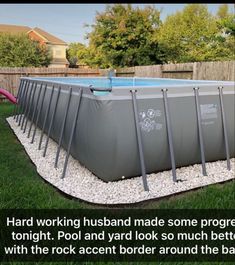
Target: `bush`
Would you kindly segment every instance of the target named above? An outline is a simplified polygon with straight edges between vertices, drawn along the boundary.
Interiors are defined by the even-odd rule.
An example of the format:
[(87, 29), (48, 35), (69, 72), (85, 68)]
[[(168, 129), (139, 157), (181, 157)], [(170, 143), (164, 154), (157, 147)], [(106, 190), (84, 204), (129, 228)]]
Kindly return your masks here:
[(52, 58), (46, 46), (39, 44), (39, 42), (30, 39), (27, 35), (23, 34), (12, 35), (10, 34), (0, 34), (0, 67), (33, 67), (48, 66), (50, 63)]

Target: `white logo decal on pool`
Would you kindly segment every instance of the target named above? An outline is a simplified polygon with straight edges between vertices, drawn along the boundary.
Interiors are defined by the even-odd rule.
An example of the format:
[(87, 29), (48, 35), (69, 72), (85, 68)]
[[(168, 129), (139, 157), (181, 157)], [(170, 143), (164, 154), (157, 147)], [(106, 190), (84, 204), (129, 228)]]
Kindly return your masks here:
[(140, 115), (140, 119), (144, 119), (146, 117), (146, 113), (144, 112), (140, 112), (139, 115)]
[(155, 117), (155, 111), (153, 109), (149, 109), (147, 112), (147, 115), (150, 119)]
[(202, 120), (215, 119), (219, 118), (218, 117), (217, 110), (217, 104), (201, 104), (200, 107), (201, 112)]
[(139, 112), (140, 126), (143, 131), (148, 132), (155, 130), (160, 130), (162, 129), (162, 125), (161, 123), (157, 123), (156, 118), (161, 116), (161, 110), (148, 109), (147, 111), (143, 111)]

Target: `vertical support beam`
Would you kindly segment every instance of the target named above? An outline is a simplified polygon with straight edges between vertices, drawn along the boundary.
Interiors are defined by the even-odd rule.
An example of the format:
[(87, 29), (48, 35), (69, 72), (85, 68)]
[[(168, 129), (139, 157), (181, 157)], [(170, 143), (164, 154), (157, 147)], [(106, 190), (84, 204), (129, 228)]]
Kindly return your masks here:
[(167, 134), (169, 147), (170, 152), (170, 156), (172, 169), (173, 181), (176, 182), (177, 182), (176, 169), (175, 161), (174, 150), (172, 131), (170, 116), (168, 102), (167, 93), (167, 89), (162, 89), (164, 104), (164, 106), (166, 121)]
[(14, 105), (13, 114), (14, 115), (13, 118), (14, 120), (16, 117), (16, 112), (18, 104), (22, 89), (23, 83), (25, 81), (21, 80), (18, 91), (16, 99), (16, 104)]
[(72, 92), (72, 88), (71, 86), (69, 91), (67, 103), (64, 115), (62, 125), (61, 127), (59, 140), (58, 145), (55, 161), (55, 163), (54, 167), (57, 168), (58, 164), (59, 155), (60, 153), (61, 147), (64, 131), (67, 118), (69, 106), (71, 98)]
[(52, 90), (50, 96), (49, 102), (46, 110), (46, 114), (44, 118), (43, 127), (41, 133), (39, 144), (38, 149), (39, 151), (41, 148), (41, 146), (43, 138), (45, 127), (46, 123), (50, 108), (52, 100), (52, 99), (54, 92), (54, 87), (53, 85)]
[[(33, 143), (35, 138), (36, 132), (37, 127), (38, 123), (41, 113), (44, 101), (47, 88), (47, 83), (44, 87), (44, 91), (43, 94), (42, 99), (39, 110), (37, 114), (35, 126), (31, 142), (32, 145)], [(41, 88), (40, 88), (41, 90), (43, 85), (41, 83)]]
[(48, 130), (46, 142), (43, 154), (43, 157), (45, 157), (48, 145), (50, 134), (52, 127), (55, 115), (57, 109), (58, 101), (60, 95), (61, 89), (61, 87), (59, 87), (57, 94), (56, 101), (52, 114), (52, 116), (50, 122), (49, 128)]
[(204, 147), (204, 143), (202, 130), (201, 121), (200, 100), (199, 102), (199, 88), (194, 88), (195, 100), (196, 105), (197, 121), (199, 137), (200, 149), (201, 156), (202, 168), (202, 172), (204, 176), (207, 176), (206, 167), (205, 158)]
[(25, 91), (25, 89), (27, 85), (27, 80), (23, 80), (23, 82), (24, 82), (22, 86), (20, 96), (18, 101), (17, 99), (17, 105), (16, 116), (17, 114), (16, 118), (16, 122), (18, 122), (19, 118), (19, 117), (21, 106), (22, 101), (24, 97)]
[(219, 94), (221, 110), (222, 123), (224, 139), (225, 149), (226, 153), (227, 165), (227, 169), (230, 170), (231, 170), (230, 159), (230, 153), (228, 141), (228, 136), (227, 132), (226, 119), (224, 107), (223, 96), (223, 87), (219, 87)]
[(18, 126), (22, 125), (21, 124), (22, 117), (24, 114), (26, 108), (26, 104), (29, 88), (30, 82), (31, 81), (27, 80), (27, 85), (24, 90), (26, 90), (23, 92), (25, 92), (22, 99), (22, 105), (21, 109), (22, 107), (22, 112), (19, 119)]
[(21, 130), (23, 130), (24, 126), (24, 121), (25, 123), (26, 115), (28, 117), (29, 108), (31, 100), (31, 96), (33, 91), (34, 85), (33, 81), (30, 89), (29, 87), (30, 92), (29, 90), (29, 96), (27, 101), (27, 98), (25, 104), (26, 106), (23, 119), (21, 126)]
[(31, 108), (32, 105), (34, 100), (36, 88), (37, 86), (37, 82), (35, 82), (34, 85), (33, 89), (32, 87), (33, 93), (32, 91), (32, 96), (29, 103), (28, 111), (26, 115), (27, 116), (24, 129), (23, 133), (25, 133), (27, 126), (30, 114)]
[(136, 96), (136, 90), (130, 90), (130, 91), (132, 95), (132, 99), (134, 115), (136, 131), (137, 136), (137, 140), (139, 155), (140, 163), (141, 167), (142, 177), (144, 189), (145, 191), (149, 191), (149, 189), (147, 181), (146, 171), (144, 157), (143, 150), (143, 146), (142, 141), (140, 128), (139, 123), (138, 114), (138, 110)]
[(28, 139), (30, 136), (31, 131), (35, 116), (37, 108), (38, 108), (38, 105), (41, 94), (42, 88), (42, 84), (41, 84), (39, 89), (39, 93), (37, 97), (36, 104), (35, 103), (33, 113), (30, 126), (27, 137)]
[(63, 171), (61, 178), (63, 179), (65, 176), (68, 163), (68, 158), (69, 160), (71, 146), (75, 130), (76, 127), (78, 114), (81, 100), (82, 92), (82, 88), (80, 88), (79, 91), (77, 106), (76, 108), (74, 117), (72, 126), (71, 131), (70, 137), (68, 145), (67, 152), (64, 164)]

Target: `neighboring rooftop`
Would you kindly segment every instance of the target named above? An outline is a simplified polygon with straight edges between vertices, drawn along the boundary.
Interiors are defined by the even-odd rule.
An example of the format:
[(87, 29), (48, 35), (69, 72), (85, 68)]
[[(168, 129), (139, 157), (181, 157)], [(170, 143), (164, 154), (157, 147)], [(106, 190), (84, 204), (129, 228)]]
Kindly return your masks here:
[(0, 24), (0, 33), (21, 34), (19, 33), (28, 33), (32, 31), (36, 33), (38, 35), (43, 38), (46, 43), (67, 45), (66, 44), (66, 42), (43, 30), (37, 27), (33, 28), (31, 28), (27, 26), (9, 25), (5, 24)]
[(26, 33), (31, 30), (31, 28), (26, 26), (11, 25), (5, 24), (0, 24), (0, 33), (9, 33), (11, 34)]
[(31, 30), (37, 33), (43, 37), (45, 38), (48, 43), (57, 44), (63, 44), (67, 45), (65, 44), (67, 43), (62, 40), (47, 32), (37, 27), (36, 27), (32, 29)]

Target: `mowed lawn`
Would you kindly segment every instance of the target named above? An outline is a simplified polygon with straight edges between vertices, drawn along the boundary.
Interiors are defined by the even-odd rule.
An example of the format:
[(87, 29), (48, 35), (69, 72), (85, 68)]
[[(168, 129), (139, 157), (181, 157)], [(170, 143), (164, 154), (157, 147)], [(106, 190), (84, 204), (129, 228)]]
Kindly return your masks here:
[[(78, 200), (65, 197), (57, 190), (42, 180), (42, 178), (37, 174), (36, 169), (7, 123), (6, 118), (12, 115), (13, 111), (13, 106), (8, 103), (1, 103), (0, 106), (0, 209), (16, 209), (25, 208), (41, 209), (45, 208), (54, 209), (66, 208), (68, 209), (91, 208), (101, 208), (101, 206), (92, 205)], [(185, 208), (190, 209), (213, 208), (224, 209), (235, 209), (235, 182), (231, 181), (227, 183), (215, 185), (179, 195), (164, 199), (155, 201), (147, 202), (129, 206), (125, 206), (125, 208), (148, 208), (155, 209), (159, 208), (176, 209), (181, 209)], [(97, 264), (104, 264), (109, 265), (114, 264), (118, 265), (131, 264), (159, 264), (167, 265), (196, 264), (200, 265), (207, 264), (221, 265), (227, 263), (221, 262), (217, 262), (213, 263), (209, 262), (186, 262), (171, 262), (169, 263), (157, 262), (149, 263), (151, 262), (142, 263), (98, 262)], [(46, 265), (80, 264), (89, 265), (95, 263), (87, 262), (82, 263), (72, 262), (50, 262), (46, 263), (34, 262), (27, 262), (27, 264), (48, 264)], [(22, 265), (26, 262), (11, 262), (9, 263), (0, 263), (7, 265)]]

